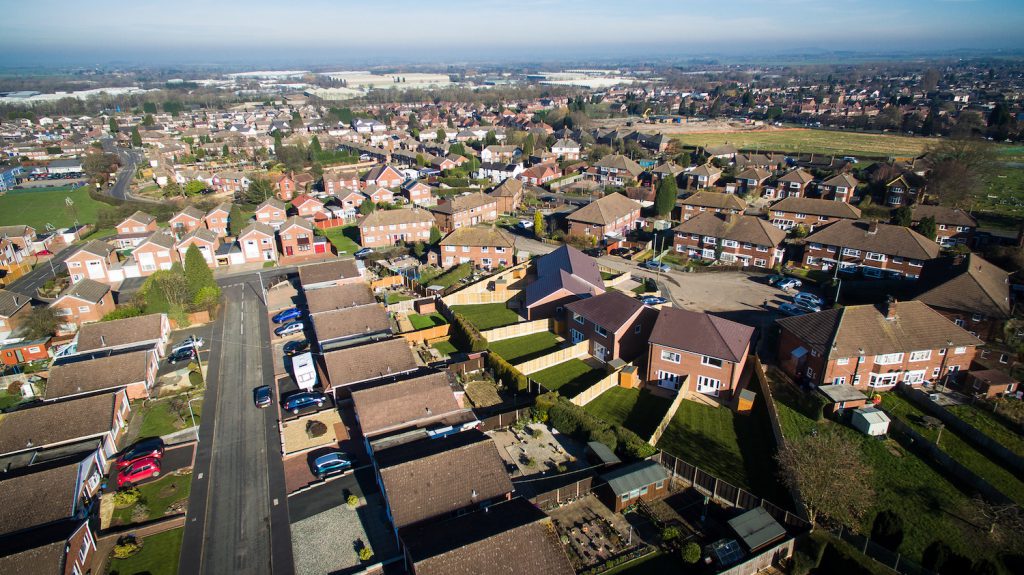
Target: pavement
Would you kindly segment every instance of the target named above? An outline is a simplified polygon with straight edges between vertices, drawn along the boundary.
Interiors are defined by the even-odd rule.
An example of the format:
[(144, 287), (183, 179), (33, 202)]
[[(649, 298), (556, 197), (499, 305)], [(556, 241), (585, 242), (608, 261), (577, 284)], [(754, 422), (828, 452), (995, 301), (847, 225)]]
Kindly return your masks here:
[(50, 259), (49, 263), (44, 262), (13, 282), (10, 286), (6, 287), (5, 289), (30, 297), (36, 298), (37, 289), (41, 287), (50, 279), (65, 269), (64, 262), (68, 257), (77, 251), (77, 249), (70, 247), (57, 253)]

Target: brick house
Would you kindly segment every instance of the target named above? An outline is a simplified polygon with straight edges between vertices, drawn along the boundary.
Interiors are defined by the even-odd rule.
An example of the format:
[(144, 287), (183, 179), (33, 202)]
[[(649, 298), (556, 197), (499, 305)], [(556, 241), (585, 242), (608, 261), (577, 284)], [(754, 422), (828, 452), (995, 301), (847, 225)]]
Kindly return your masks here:
[(411, 204), (426, 206), (436, 204), (431, 187), (419, 181), (411, 180), (402, 186), (402, 194)]
[(906, 227), (872, 222), (840, 220), (809, 235), (806, 240), (803, 262), (805, 268), (826, 271), (833, 270), (837, 264), (839, 273), (850, 274), (860, 273), (867, 278), (905, 279), (917, 279), (925, 262), (939, 256), (939, 245)]
[(116, 229), (117, 233), (112, 240), (119, 249), (130, 248), (135, 246), (145, 238), (157, 230), (157, 220), (152, 216), (141, 211), (137, 211), (116, 225)]
[(697, 215), (674, 228), (674, 248), (677, 253), (684, 254), (688, 257), (708, 261), (719, 261), (730, 264), (734, 263), (762, 268), (771, 268), (782, 262), (784, 254), (780, 246), (787, 234), (759, 217), (731, 214), (719, 214), (706, 212)]
[(442, 201), (430, 209), (434, 216), (438, 227), (442, 233), (448, 233), (460, 227), (477, 225), (483, 223), (487, 223), (497, 220), (497, 200), (481, 192), (453, 197)]
[(782, 230), (786, 231), (802, 225), (809, 233), (839, 220), (858, 220), (861, 216), (861, 210), (854, 206), (845, 202), (822, 199), (795, 197), (788, 197), (777, 201), (769, 207), (770, 223)]
[(337, 171), (325, 172), (323, 176), (323, 184), (324, 192), (330, 195), (338, 196), (342, 195), (346, 191), (359, 189), (359, 176), (358, 171), (352, 170), (350, 171)]
[(535, 264), (536, 278), (526, 286), (522, 308), (528, 320), (563, 316), (564, 306), (575, 301), (605, 293), (604, 283), (596, 260), (568, 245), (563, 245), (555, 250), (537, 259)]
[(430, 230), (435, 224), (435, 219), (431, 212), (417, 208), (410, 209), (386, 210), (377, 210), (368, 215), (358, 224), (360, 232), (360, 245), (371, 248), (389, 246), (402, 242), (428, 241), (430, 237)]
[(711, 164), (704, 164), (694, 169), (687, 173), (688, 186), (699, 190), (713, 186), (721, 177), (723, 171)]
[(887, 182), (885, 186), (885, 205), (892, 207), (897, 207), (919, 203), (924, 199), (925, 188), (924, 179), (916, 174), (910, 172), (906, 172)]
[(241, 193), (247, 190), (251, 180), (246, 177), (244, 173), (236, 171), (223, 171), (214, 174), (212, 186), (218, 193), (227, 193), (236, 194)]
[(71, 363), (63, 362), (57, 365), (51, 366), (43, 400), (50, 401), (124, 389), (131, 400), (150, 398), (149, 392), (155, 384), (159, 359), (155, 351), (149, 349), (128, 352), (114, 355), (99, 354), (95, 355), (83, 354), (76, 355)]
[(522, 150), (518, 146), (512, 145), (491, 145), (486, 147), (481, 151), (480, 156), (481, 162), (495, 163), (496, 162), (504, 162), (509, 163), (517, 161), (522, 154)]
[(362, 176), (360, 180), (360, 188), (365, 188), (371, 185), (375, 185), (384, 188), (390, 188), (399, 187), (406, 178), (397, 170), (389, 165), (377, 166), (371, 169)]
[(394, 202), (394, 194), (390, 189), (374, 184), (369, 184), (363, 190), (363, 194), (375, 204), (390, 204)]
[(776, 193), (778, 198), (795, 197), (806, 197), (809, 185), (814, 179), (812, 175), (802, 168), (795, 168), (777, 179), (777, 191)]
[(297, 215), (302, 218), (311, 219), (318, 213), (324, 209), (324, 203), (318, 199), (303, 193), (292, 200), (292, 205)]
[(179, 237), (203, 225), (204, 212), (190, 205), (186, 207), (181, 211), (173, 215), (168, 222), (171, 230), (175, 235)]
[(921, 277), (917, 283), (920, 289), (914, 299), (923, 302), (958, 326), (990, 343), (1004, 339), (1003, 333), (1006, 322), (1013, 317), (1013, 308), (1010, 296), (1010, 274), (975, 254), (974, 253), (942, 257), (926, 262), (921, 272)]
[(323, 370), (320, 379), (324, 383), (325, 391), (335, 397), (348, 395), (356, 385), (364, 389), (371, 382), (393, 380), (412, 373), (420, 369), (409, 343), (404, 338), (394, 338), (352, 347), (342, 348), (323, 353), (321, 366)]
[(269, 198), (258, 206), (255, 211), (254, 215), (256, 222), (270, 226), (276, 230), (287, 218), (287, 209), (284, 203), (274, 198)]
[(963, 245), (972, 246), (974, 242), (974, 235), (978, 225), (976, 220), (971, 215), (959, 208), (950, 208), (936, 205), (914, 204), (912, 208), (912, 222), (916, 227), (922, 219), (929, 217), (934, 218), (936, 225), (936, 235), (935, 242), (944, 247), (951, 247), (955, 245)]
[(13, 366), (34, 361), (47, 360), (50, 358), (49, 352), (51, 341), (51, 337), (43, 337), (45, 338), (34, 340), (23, 340), (5, 344), (0, 346), (0, 364), (7, 366)]
[(737, 193), (744, 194), (760, 195), (762, 187), (771, 176), (771, 172), (760, 167), (752, 166), (740, 171), (736, 176)]
[(560, 176), (561, 174), (557, 167), (551, 164), (539, 164), (526, 169), (518, 175), (518, 179), (528, 184), (539, 186), (544, 184)]
[(344, 212), (351, 213), (355, 213), (364, 201), (368, 201), (368, 197), (360, 191), (350, 190), (343, 190), (338, 197), (338, 204)]
[(108, 285), (89, 279), (84, 279), (68, 287), (51, 305), (60, 319), (59, 333), (72, 333), (78, 330), (85, 323), (97, 322), (106, 314), (112, 312), (115, 308), (111, 290)]
[(495, 199), (497, 203), (497, 210), (502, 213), (512, 213), (517, 211), (522, 202), (524, 194), (524, 189), (523, 182), (516, 178), (507, 178), (486, 194)]
[(580, 153), (581, 149), (579, 144), (569, 139), (565, 139), (564, 138), (556, 141), (551, 147), (551, 152), (557, 156), (560, 161), (575, 161), (580, 159)]
[(98, 354), (118, 354), (131, 351), (146, 350), (153, 351), (158, 357), (164, 355), (170, 338), (171, 328), (170, 322), (166, 314), (158, 313), (83, 325), (79, 332), (77, 351), (77, 355)]
[(183, 236), (175, 245), (175, 249), (178, 253), (179, 258), (182, 262), (186, 262), (186, 254), (189, 247), (195, 245), (203, 256), (209, 267), (214, 268), (218, 266), (216, 256), (217, 250), (220, 245), (220, 241), (217, 235), (211, 230), (204, 228), (198, 228)]
[(37, 238), (36, 232), (33, 227), (25, 225), (13, 225), (9, 226), (0, 226), (0, 238), (6, 238), (20, 251), (29, 254), (34, 253), (33, 246)]
[(228, 236), (229, 227), (230, 213), (233, 206), (229, 203), (223, 203), (215, 207), (205, 214), (204, 219), (204, 224), (207, 229), (215, 233), (219, 239)]
[(305, 293), (335, 287), (346, 286), (354, 284), (367, 285), (364, 280), (365, 268), (361, 260), (347, 259), (345, 260), (332, 260), (324, 262), (299, 266), (298, 272), (300, 285)]
[(658, 316), (657, 310), (643, 304), (637, 299), (618, 291), (609, 291), (565, 305), (566, 323), (571, 342), (589, 341), (589, 353), (598, 360), (606, 362), (618, 359), (629, 362), (644, 354), (647, 346), (647, 342)]
[(820, 198), (824, 200), (848, 203), (852, 203), (859, 198), (856, 191), (859, 184), (858, 180), (848, 173), (841, 173), (830, 178), (821, 183), (818, 187), (818, 193)]
[(283, 174), (277, 178), (275, 182), (273, 182), (277, 190), (275, 194), (278, 200), (289, 203), (296, 194), (297, 186), (294, 178), (294, 174)]
[(237, 240), (246, 263), (257, 262), (276, 262), (278, 258), (275, 231), (271, 226), (258, 222), (253, 222), (240, 232)]
[(675, 219), (679, 221), (686, 221), (702, 212), (741, 214), (747, 209), (747, 203), (740, 197), (734, 194), (703, 190), (692, 193), (684, 199), (677, 201)]
[(138, 268), (139, 276), (146, 277), (159, 270), (169, 270), (175, 261), (179, 261), (178, 254), (175, 250), (175, 237), (161, 230), (153, 233), (139, 244), (133, 251), (125, 267), (129, 266), (131, 261), (135, 262)]
[(455, 230), (440, 241), (438, 251), (430, 254), (437, 265), (447, 268), (471, 261), (475, 267), (488, 270), (500, 267), (507, 267), (515, 264), (515, 236), (501, 228), (493, 227), (464, 227)]
[(695, 393), (727, 400), (731, 397), (739, 382), (750, 348), (750, 344), (754, 331), (752, 327), (706, 313), (667, 307), (660, 310), (648, 342), (646, 384), (689, 394)]
[(569, 214), (566, 219), (568, 223), (568, 236), (592, 236), (600, 240), (608, 236), (626, 236), (631, 230), (635, 229), (640, 218), (641, 204), (621, 194), (611, 193), (598, 199)]
[(475, 420), (471, 410), (459, 406), (446, 372), (432, 372), (426, 375), (351, 392), (353, 405), (363, 436), (369, 440), (377, 436), (385, 436), (413, 429), (424, 429), (445, 423), (449, 425)]
[(329, 244), (326, 239), (315, 235), (313, 225), (307, 220), (296, 216), (292, 216), (282, 224), (278, 232), (281, 254), (286, 257), (321, 257), (330, 253)]
[(108, 284), (113, 282), (110, 276), (110, 269), (118, 263), (117, 255), (114, 247), (104, 241), (92, 240), (85, 244), (76, 252), (65, 260), (71, 282), (75, 283), (85, 278), (91, 279)]
[(796, 380), (820, 385), (833, 384), (849, 384), (858, 389), (888, 390), (900, 382), (918, 386), (925, 382), (956, 381), (960, 371), (967, 371), (981, 341), (922, 302), (890, 300), (887, 304), (850, 306), (776, 320), (781, 331), (778, 343), (778, 358), (782, 369)]
[(32, 308), (30, 304), (32, 298), (28, 297), (16, 292), (0, 289), (0, 334), (8, 334), (15, 330), (27, 317), (30, 313)]
[(633, 181), (637, 181), (644, 171), (635, 161), (621, 154), (613, 154), (604, 157), (594, 164), (594, 168), (592, 172), (594, 179), (605, 185), (624, 186)]

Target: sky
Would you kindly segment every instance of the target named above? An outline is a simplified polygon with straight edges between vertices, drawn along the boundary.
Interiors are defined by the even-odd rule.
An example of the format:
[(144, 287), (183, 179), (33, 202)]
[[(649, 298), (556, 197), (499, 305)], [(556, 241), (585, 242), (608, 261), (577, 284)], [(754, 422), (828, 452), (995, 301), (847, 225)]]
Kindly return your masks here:
[(238, 62), (280, 64), (388, 61), (418, 63), (579, 59), (764, 54), (800, 51), (933, 52), (960, 50), (1024, 51), (1024, 0), (673, 0), (376, 0), (33, 0), (7, 4), (0, 25), (0, 67), (54, 64), (94, 65), (123, 62), (159, 65)]

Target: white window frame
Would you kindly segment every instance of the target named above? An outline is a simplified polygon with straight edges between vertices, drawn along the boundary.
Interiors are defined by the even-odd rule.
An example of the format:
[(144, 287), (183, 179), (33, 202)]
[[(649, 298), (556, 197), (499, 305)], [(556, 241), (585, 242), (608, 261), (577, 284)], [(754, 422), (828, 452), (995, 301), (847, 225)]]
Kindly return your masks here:
[[(701, 365), (711, 367), (717, 369), (721, 369), (724, 365), (724, 360), (708, 356), (701, 356)], [(713, 362), (718, 362), (717, 365)]]
[(667, 361), (671, 363), (679, 364), (681, 361), (681, 355), (680, 353), (667, 350), (661, 350), (660, 356), (663, 361)]
[(915, 362), (926, 361), (931, 358), (931, 350), (922, 350), (920, 351), (915, 351), (910, 353), (909, 358), (909, 362)]
[(882, 354), (875, 355), (874, 363), (878, 365), (890, 365), (902, 363), (904, 354), (901, 352), (896, 353)]

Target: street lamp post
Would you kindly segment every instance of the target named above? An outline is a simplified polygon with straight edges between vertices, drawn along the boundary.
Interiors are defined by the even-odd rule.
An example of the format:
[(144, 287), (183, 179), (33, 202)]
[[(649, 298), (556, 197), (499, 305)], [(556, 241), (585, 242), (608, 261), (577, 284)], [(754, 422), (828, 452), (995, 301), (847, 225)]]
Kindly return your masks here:
[(199, 435), (198, 428), (196, 424), (194, 412), (192, 406), (192, 401), (194, 401), (198, 398), (189, 398), (187, 402), (190, 414), (195, 432), (197, 443), (199, 440)]

